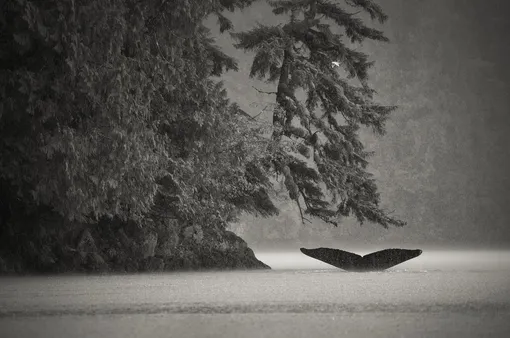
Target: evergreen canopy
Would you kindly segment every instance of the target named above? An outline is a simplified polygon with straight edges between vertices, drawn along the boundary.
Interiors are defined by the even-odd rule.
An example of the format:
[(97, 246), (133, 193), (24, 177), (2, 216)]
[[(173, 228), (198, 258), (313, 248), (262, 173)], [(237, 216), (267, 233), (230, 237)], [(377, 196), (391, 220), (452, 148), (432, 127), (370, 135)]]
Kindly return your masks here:
[(255, 155), (260, 152), (256, 147), (260, 142), (241, 111), (227, 99), (223, 86), (210, 78), (229, 69), (237, 69), (236, 62), (217, 47), (202, 22), (207, 15), (217, 15), (222, 32), (233, 26), (221, 12), (249, 5), (253, 0), (113, 0), (37, 1), (2, 1), (0, 15), (0, 177), (3, 189), (0, 199), (16, 200), (28, 207), (47, 206), (72, 220), (95, 222), (101, 217), (140, 220), (149, 214), (156, 217), (173, 217), (185, 222), (215, 222), (222, 225), (237, 214), (233, 210), (241, 209), (268, 214), (276, 212), (266, 193), (263, 169)]
[[(289, 195), (306, 213), (336, 225), (340, 217), (354, 215), (361, 224), (367, 220), (386, 227), (390, 225), (403, 226), (404, 222), (392, 217), (379, 207), (380, 197), (373, 177), (367, 170), (369, 152), (365, 151), (358, 134), (362, 126), (370, 128), (378, 134), (383, 134), (386, 120), (395, 107), (378, 104), (373, 97), (375, 92), (368, 83), (368, 70), (373, 64), (366, 53), (355, 50), (344, 41), (349, 38), (351, 46), (366, 40), (389, 41), (381, 31), (369, 27), (356, 15), (361, 11), (368, 13), (372, 19), (383, 23), (387, 18), (380, 6), (369, 0), (330, 1), (326, 0), (286, 0), (282, 1), (268, 1), (275, 15), (286, 15), (288, 20), (286, 24), (270, 26), (260, 25), (249, 31), (231, 34), (238, 42), (236, 47), (255, 52), (250, 75), (277, 84), (276, 97), (277, 106), (273, 114), (273, 139), (282, 146), (271, 160), (277, 172), (283, 174)], [(295, 96), (299, 89), (305, 90), (306, 96), (304, 104)], [(343, 30), (342, 34), (334, 32), (333, 28)], [(345, 71), (340, 72), (336, 64)]]

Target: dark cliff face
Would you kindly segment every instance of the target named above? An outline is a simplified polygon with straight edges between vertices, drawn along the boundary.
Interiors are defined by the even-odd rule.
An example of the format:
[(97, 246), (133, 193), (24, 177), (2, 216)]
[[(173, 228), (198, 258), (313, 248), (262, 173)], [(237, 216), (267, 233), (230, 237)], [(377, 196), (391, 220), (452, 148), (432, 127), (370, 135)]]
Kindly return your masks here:
[(3, 224), (0, 230), (0, 274), (82, 272), (87, 273), (120, 272), (165, 271), (214, 269), (264, 269), (269, 267), (257, 259), (252, 251), (242, 239), (231, 232), (224, 229), (195, 226), (186, 227), (173, 220), (150, 221), (142, 227), (133, 222), (105, 221), (89, 225), (67, 222), (57, 215), (50, 213), (46, 213), (22, 219), (11, 219)]

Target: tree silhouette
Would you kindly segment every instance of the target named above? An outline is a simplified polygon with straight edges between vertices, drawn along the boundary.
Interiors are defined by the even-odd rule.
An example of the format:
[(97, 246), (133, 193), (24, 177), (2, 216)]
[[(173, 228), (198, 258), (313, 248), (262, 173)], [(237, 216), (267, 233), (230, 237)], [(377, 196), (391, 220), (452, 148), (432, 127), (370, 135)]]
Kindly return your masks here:
[[(249, 76), (276, 83), (276, 107), (273, 113), (273, 139), (279, 146), (271, 160), (276, 172), (283, 175), (290, 198), (298, 203), (303, 221), (304, 213), (317, 217), (336, 226), (342, 216), (354, 215), (361, 224), (367, 220), (384, 226), (404, 226), (404, 222), (392, 217), (379, 207), (380, 198), (374, 178), (367, 170), (369, 156), (358, 136), (361, 126), (371, 128), (375, 133), (384, 134), (385, 122), (395, 107), (378, 104), (374, 99), (375, 90), (369, 86), (367, 71), (373, 64), (367, 55), (350, 47), (367, 39), (388, 42), (382, 31), (368, 27), (356, 14), (367, 12), (372, 19), (383, 23), (387, 18), (380, 6), (369, 0), (346, 0), (343, 6), (336, 2), (324, 0), (282, 1), (268, 1), (275, 15), (285, 15), (289, 18), (285, 24), (270, 26), (259, 25), (250, 31), (231, 34), (238, 41), (237, 48), (256, 52)], [(300, 89), (306, 94), (306, 99), (300, 100)], [(335, 33), (335, 28), (344, 32)]]

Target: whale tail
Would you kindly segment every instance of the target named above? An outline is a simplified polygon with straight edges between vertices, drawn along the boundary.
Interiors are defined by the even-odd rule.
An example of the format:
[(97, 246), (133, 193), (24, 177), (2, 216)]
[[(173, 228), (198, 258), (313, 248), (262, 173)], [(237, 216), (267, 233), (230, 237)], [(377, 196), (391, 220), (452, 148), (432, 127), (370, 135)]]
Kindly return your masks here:
[(347, 271), (377, 271), (384, 270), (419, 256), (422, 252), (422, 250), (394, 249), (387, 249), (375, 252), (362, 256), (349, 252), (337, 249), (325, 248), (320, 248), (312, 249), (300, 248), (301, 252), (306, 255)]

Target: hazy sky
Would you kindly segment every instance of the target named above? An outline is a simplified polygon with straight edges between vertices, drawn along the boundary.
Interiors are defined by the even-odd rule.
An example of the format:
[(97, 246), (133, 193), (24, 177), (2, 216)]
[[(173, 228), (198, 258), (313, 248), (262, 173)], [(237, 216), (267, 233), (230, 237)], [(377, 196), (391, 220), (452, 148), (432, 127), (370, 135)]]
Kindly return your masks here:
[[(409, 223), (406, 228), (385, 230), (375, 225), (360, 226), (349, 221), (329, 232), (340, 241), (371, 243), (450, 245), (483, 245), (510, 244), (510, 92), (510, 40), (507, 35), (510, 30), (510, 2), (506, 0), (379, 0), (390, 19), (385, 25), (373, 25), (383, 29), (392, 42), (388, 44), (367, 42), (360, 48), (370, 54), (376, 65), (372, 72), (372, 84), (378, 92), (380, 101), (400, 106), (388, 124), (387, 135), (381, 138), (367, 134), (362, 136), (368, 148), (377, 152), (370, 167), (378, 179), (385, 207), (400, 215)], [(247, 79), (252, 56), (234, 49), (228, 35), (220, 35), (213, 29), (218, 38), (218, 44), (239, 60), (240, 72), (227, 74), (224, 78), (232, 98), (251, 114), (258, 114), (266, 102), (271, 102), (274, 97), (257, 93), (253, 86), (272, 90), (273, 85)], [(257, 22), (268, 24), (278, 22), (263, 0), (251, 8), (232, 16), (236, 30), (248, 30)]]

